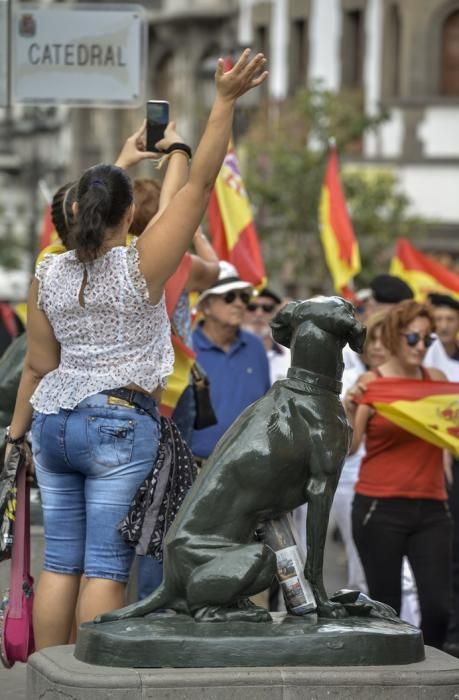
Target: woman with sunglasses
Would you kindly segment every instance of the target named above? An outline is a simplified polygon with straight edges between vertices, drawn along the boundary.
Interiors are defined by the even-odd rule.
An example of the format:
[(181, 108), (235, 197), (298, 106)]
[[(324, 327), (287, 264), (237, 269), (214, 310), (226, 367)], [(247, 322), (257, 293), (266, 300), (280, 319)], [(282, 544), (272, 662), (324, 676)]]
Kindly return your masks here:
[[(352, 511), (353, 535), (366, 576), (370, 597), (390, 605), (400, 614), (402, 559), (407, 556), (417, 584), (422, 621), (421, 626), (426, 644), (441, 648), (446, 634), (450, 604), (451, 580), (451, 547), (452, 527), (447, 505), (442, 450), (395, 425), (366, 405), (358, 405), (354, 417), (354, 436), (350, 454), (356, 452), (364, 435), (366, 454), (362, 460)], [(388, 359), (377, 368), (362, 375), (358, 381), (362, 387), (378, 377), (437, 381), (446, 380), (442, 371), (422, 367), (426, 351), (432, 342), (433, 318), (428, 307), (413, 300), (407, 300), (397, 305), (387, 313), (382, 326), (382, 340), (389, 353)]]

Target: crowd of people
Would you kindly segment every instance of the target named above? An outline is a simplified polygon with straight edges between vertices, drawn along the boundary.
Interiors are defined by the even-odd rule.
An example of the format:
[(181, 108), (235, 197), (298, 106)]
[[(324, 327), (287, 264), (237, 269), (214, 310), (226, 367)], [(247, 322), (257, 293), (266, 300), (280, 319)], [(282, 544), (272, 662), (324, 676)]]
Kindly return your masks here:
[[(57, 191), (52, 204), (53, 221), (61, 243), (41, 253), (28, 300), (27, 344), (18, 337), (8, 351), (25, 358), (6, 440), (6, 460), (10, 445), (23, 444), (31, 430), (34, 472), (39, 486), (44, 516), (45, 556), (34, 604), (34, 630), (37, 649), (74, 641), (79, 624), (123, 605), (135, 552), (118, 530), (140, 487), (150, 477), (162, 445), (162, 416), (173, 419), (200, 470), (219, 440), (245, 408), (264, 395), (274, 382), (285, 378), (290, 364), (290, 351), (273, 340), (270, 323), (286, 300), (271, 287), (255, 290), (230, 263), (219, 260), (199, 225), (229, 141), (235, 100), (265, 80), (265, 57), (244, 52), (232, 70), (224, 73), (221, 61), (216, 68), (216, 100), (190, 169), (190, 150), (171, 122), (155, 153), (145, 151), (145, 124), (128, 139), (114, 165), (96, 165)], [(348, 560), (348, 585), (392, 606), (403, 618), (421, 625), (426, 643), (459, 654), (459, 462), (440, 449), (388, 421), (363, 400), (368, 385), (378, 377), (432, 381), (459, 381), (459, 301), (445, 294), (431, 294), (426, 303), (415, 302), (411, 288), (395, 276), (378, 275), (368, 289), (358, 292), (356, 313), (369, 329), (362, 356), (345, 347), (342, 400), (355, 434), (335, 495), (331, 518), (340, 530)], [(164, 394), (170, 390), (170, 377), (180, 373), (173, 349), (178, 341), (194, 351), (196, 364), (207, 378), (215, 420), (204, 427), (197, 426), (193, 373), (189, 371), (179, 395), (165, 411)], [(137, 557), (138, 598), (145, 597), (161, 583), (161, 558), (142, 554)], [(132, 181), (125, 170), (145, 159), (156, 159), (159, 152), (168, 152), (162, 185), (145, 178)], [(193, 328), (189, 293), (197, 293), (197, 321)], [(305, 545), (305, 510), (295, 513)], [(2, 320), (12, 329), (11, 340), (20, 332), (3, 310)]]

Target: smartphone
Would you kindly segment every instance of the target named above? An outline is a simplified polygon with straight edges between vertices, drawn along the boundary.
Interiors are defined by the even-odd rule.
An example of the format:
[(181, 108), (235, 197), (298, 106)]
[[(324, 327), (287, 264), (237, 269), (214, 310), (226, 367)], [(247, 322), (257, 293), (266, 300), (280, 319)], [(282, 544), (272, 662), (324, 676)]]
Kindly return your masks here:
[(146, 140), (146, 147), (147, 151), (155, 151), (155, 144), (164, 137), (164, 132), (169, 120), (169, 104), (167, 101), (155, 100), (148, 100), (146, 108), (147, 125)]

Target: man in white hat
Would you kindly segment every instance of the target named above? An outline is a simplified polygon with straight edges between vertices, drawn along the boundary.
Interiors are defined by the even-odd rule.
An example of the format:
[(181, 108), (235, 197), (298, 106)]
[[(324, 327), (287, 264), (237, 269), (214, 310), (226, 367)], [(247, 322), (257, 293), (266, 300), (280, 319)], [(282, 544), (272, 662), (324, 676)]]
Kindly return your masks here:
[(212, 404), (218, 421), (216, 425), (203, 429), (194, 431), (192, 443), (193, 452), (199, 460), (207, 459), (218, 441), (223, 434), (246, 407), (262, 396), (270, 387), (269, 365), (263, 344), (255, 335), (241, 329), (247, 306), (252, 297), (252, 285), (240, 279), (235, 268), (229, 263), (222, 262), (220, 266), (219, 280), (199, 296), (197, 306), (203, 318), (193, 333), (193, 344), (197, 359), (209, 378)]

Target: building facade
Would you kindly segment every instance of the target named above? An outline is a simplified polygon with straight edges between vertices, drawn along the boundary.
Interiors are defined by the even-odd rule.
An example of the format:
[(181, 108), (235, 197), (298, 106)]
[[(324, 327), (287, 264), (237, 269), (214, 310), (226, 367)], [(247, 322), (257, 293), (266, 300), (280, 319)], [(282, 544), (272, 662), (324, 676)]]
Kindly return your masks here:
[[(432, 228), (431, 248), (459, 253), (459, 198), (456, 193), (459, 182), (459, 0), (143, 0), (149, 23), (149, 45), (146, 98), (167, 99), (182, 134), (195, 146), (212, 98), (216, 57), (237, 52), (238, 48), (248, 45), (265, 52), (269, 60), (270, 75), (264, 92), (273, 100), (282, 100), (299, 88), (318, 81), (331, 90), (354, 89), (362, 93), (366, 111), (372, 115), (387, 109), (388, 119), (363, 140), (361, 151), (352, 161), (371, 167), (393, 167), (412, 204), (413, 213), (437, 222)], [(113, 161), (125, 137), (140, 124), (145, 109), (35, 108), (16, 106), (0, 115), (0, 226), (10, 225), (31, 239), (41, 202), (29, 206), (34, 179), (38, 176), (51, 190), (96, 162)], [(145, 175), (151, 166), (144, 164), (139, 170)]]

